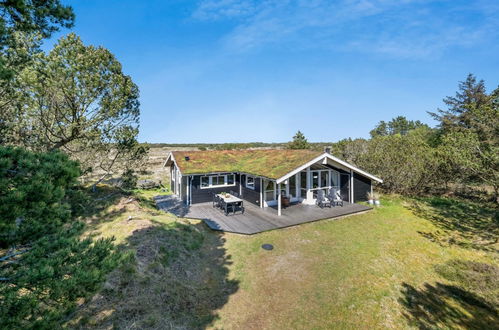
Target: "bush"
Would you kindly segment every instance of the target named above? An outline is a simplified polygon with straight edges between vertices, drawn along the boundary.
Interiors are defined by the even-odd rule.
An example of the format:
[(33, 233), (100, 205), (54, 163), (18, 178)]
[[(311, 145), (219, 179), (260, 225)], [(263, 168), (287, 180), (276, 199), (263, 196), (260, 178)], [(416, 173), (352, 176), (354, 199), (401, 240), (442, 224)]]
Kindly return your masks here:
[(138, 180), (137, 184), (137, 188), (142, 189), (154, 189), (160, 187), (160, 184), (157, 182), (153, 180)]
[(112, 239), (94, 241), (90, 239), (80, 239), (84, 229), (84, 223), (74, 220), (73, 211), (78, 208), (71, 204), (81, 196), (76, 180), (80, 173), (78, 164), (60, 152), (34, 153), (18, 148), (0, 147), (0, 227), (1, 243), (6, 251), (0, 257), (0, 329), (29, 328), (58, 328), (61, 321), (75, 307), (77, 299), (88, 297), (97, 289), (107, 273), (121, 261), (121, 254), (116, 253)]
[(0, 227), (1, 243), (3, 247), (13, 244), (25, 244), (55, 230), (70, 219), (71, 209), (67, 199), (68, 192), (76, 188), (77, 179), (80, 174), (79, 166), (76, 162), (69, 160), (67, 156), (61, 152), (35, 153), (29, 152), (20, 148), (0, 147), (0, 193)]

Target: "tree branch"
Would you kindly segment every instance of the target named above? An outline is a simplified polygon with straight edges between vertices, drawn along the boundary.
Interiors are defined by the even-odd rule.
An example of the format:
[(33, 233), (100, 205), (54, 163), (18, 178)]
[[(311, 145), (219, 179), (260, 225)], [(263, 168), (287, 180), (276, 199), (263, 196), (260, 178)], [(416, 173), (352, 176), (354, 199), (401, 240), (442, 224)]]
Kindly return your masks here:
[(31, 249), (27, 249), (22, 251), (21, 251), (5, 256), (4, 256), (0, 258), (0, 262), (3, 261), (7, 260), (15, 256), (28, 252)]

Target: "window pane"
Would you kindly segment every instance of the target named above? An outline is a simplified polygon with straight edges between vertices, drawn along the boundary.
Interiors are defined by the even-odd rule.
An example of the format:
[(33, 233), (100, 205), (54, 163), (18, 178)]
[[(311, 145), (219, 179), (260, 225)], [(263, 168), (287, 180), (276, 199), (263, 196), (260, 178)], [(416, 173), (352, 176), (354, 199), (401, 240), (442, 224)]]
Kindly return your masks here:
[(272, 190), (273, 192), (274, 188), (274, 185), (272, 181), (267, 181), (266, 187), (265, 189), (266, 191), (268, 190)]
[(247, 178), (246, 185), (247, 187), (254, 188), (254, 179), (255, 181), (254, 177), (248, 176)]
[(319, 173), (314, 171), (313, 173), (312, 171), (312, 188), (318, 188), (319, 186)]
[(220, 177), (217, 176), (212, 176), (211, 179), (212, 183), (211, 181), (212, 186), (215, 186), (219, 184), (218, 182), (218, 178)]
[(266, 191), (265, 194), (265, 200), (268, 201), (274, 200), (274, 192), (272, 191)]
[(289, 178), (289, 192), (291, 196), (295, 197), (296, 193), (296, 178), (297, 177), (293, 176)]
[(321, 173), (321, 182), (320, 186), (322, 187), (326, 187), (329, 186), (329, 172), (325, 171), (324, 171), (322, 172)]
[(307, 197), (307, 190), (305, 189), (300, 189), (301, 191), (301, 198), (302, 198), (306, 199)]
[(225, 180), (224, 176), (217, 176), (216, 179), (217, 177), (217, 181), (216, 185), (224, 185)]
[(331, 179), (332, 181), (332, 186), (339, 186), (339, 173), (335, 171), (334, 172), (333, 170)]
[(230, 175), (228, 175), (227, 178), (227, 184), (230, 185), (234, 184), (234, 175), (232, 174)]
[(307, 173), (305, 172), (301, 172), (301, 176), (300, 180), (301, 186), (302, 189), (306, 189), (307, 187), (306, 182), (307, 178), (306, 180)]
[(208, 187), (209, 185), (209, 177), (204, 176), (202, 177), (201, 178), (201, 187)]

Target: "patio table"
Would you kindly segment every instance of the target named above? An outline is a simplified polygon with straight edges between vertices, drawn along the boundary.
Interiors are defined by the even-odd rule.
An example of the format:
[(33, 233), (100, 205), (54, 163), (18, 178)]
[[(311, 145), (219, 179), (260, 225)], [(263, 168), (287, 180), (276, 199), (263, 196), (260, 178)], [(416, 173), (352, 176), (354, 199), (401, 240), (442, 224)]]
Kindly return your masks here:
[[(243, 201), (242, 199), (229, 194), (217, 194), (217, 196), (223, 200), (225, 204), (225, 209), (224, 209), (226, 216), (228, 213), (228, 205), (234, 205), (232, 204), (243, 206)], [(233, 208), (233, 212), (234, 214), (236, 209), (234, 206)], [(230, 197), (225, 197), (228, 196)]]

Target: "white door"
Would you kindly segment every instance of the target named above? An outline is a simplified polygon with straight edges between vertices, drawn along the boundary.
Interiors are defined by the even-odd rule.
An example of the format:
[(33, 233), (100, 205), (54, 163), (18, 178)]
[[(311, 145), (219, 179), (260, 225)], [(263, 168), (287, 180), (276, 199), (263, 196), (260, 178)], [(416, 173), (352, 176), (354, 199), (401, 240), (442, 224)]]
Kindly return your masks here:
[(263, 179), (264, 187), (263, 193), (264, 201), (264, 206), (272, 206), (277, 205), (276, 196), (276, 185), (274, 181), (267, 180)]

